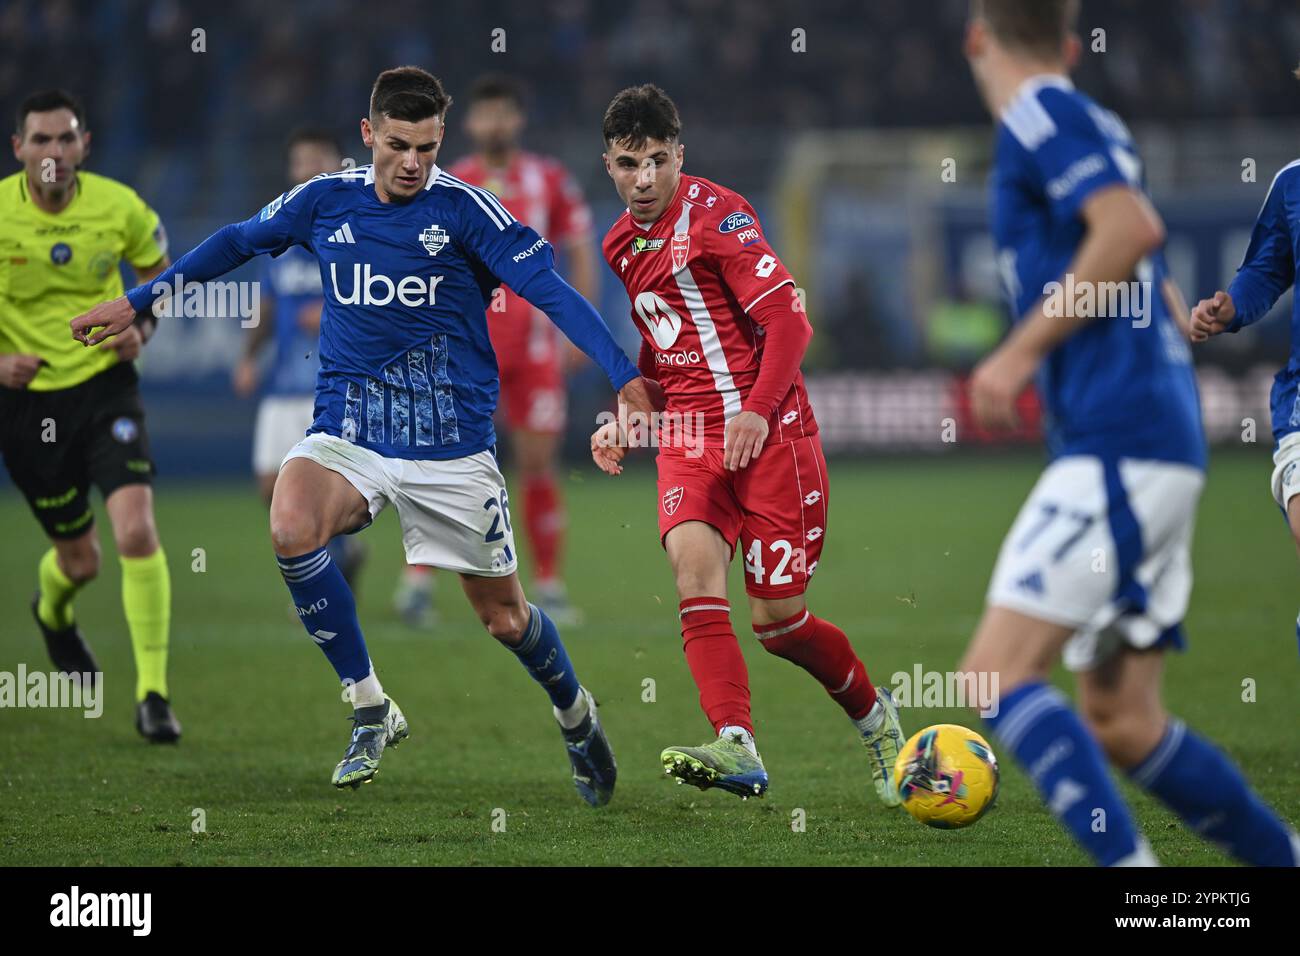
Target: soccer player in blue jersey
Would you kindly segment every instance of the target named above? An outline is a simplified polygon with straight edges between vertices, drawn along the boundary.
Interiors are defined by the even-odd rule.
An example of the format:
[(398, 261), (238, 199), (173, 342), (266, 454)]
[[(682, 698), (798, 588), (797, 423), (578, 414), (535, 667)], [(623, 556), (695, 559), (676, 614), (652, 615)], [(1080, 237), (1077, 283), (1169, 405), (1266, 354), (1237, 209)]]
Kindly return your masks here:
[[(260, 493), (269, 508), (279, 467), (290, 450), (305, 436), (314, 419), (314, 397), (319, 361), (319, 331), (324, 298), (317, 258), (303, 246), (294, 245), (278, 257), (262, 257), (260, 278), (260, 313), (231, 376), (235, 393), (245, 398), (262, 385), (254, 430), (253, 465)], [(290, 186), (342, 168), (342, 150), (333, 134), (325, 129), (303, 126), (290, 133), (287, 146), (288, 182)], [(348, 583), (353, 586), (364, 553), (360, 540), (354, 536), (340, 535), (330, 540), (329, 549)], [(264, 377), (260, 376), (259, 359), (269, 345), (273, 352)]]
[(90, 345), (125, 330), (180, 273), (186, 282), (211, 280), (258, 254), (305, 246), (317, 257), (325, 290), (315, 422), (279, 470), (271, 510), (271, 536), (281, 571), (307, 630), (350, 691), (355, 707), (352, 739), (332, 778), (335, 786), (356, 786), (374, 776), (384, 749), (408, 736), (407, 721), (379, 682), (362, 637), (352, 593), (324, 546), (336, 534), (363, 529), (389, 502), (397, 508), (408, 561), (459, 572), (466, 595), (489, 632), (513, 651), (548, 695), (567, 745), (575, 786), (588, 804), (605, 804), (612, 794), (617, 769), (590, 693), (580, 685), (553, 621), (526, 600), (520, 585), (504, 481), (497, 466), (492, 418), (500, 383), (484, 314), (494, 288), (502, 282), (541, 309), (604, 371), (630, 410), (651, 413), (644, 384), (593, 308), (555, 273), (549, 242), (515, 220), (490, 193), (447, 175), (435, 165), (450, 100), (437, 78), (413, 66), (380, 73), (360, 130), (373, 164), (315, 178), (286, 192), (248, 220), (226, 226), (180, 259), (152, 285), (138, 287), (72, 321), (73, 335)]
[[(1199, 302), (1192, 313), (1192, 341), (1198, 343), (1223, 332), (1236, 332), (1264, 317), (1288, 288), (1294, 287), (1297, 263), (1300, 259), (1300, 213), (1300, 159), (1289, 163), (1274, 177), (1254, 227), (1246, 255), (1229, 288)], [(1273, 496), (1286, 518), (1300, 552), (1300, 424), (1300, 296), (1294, 297), (1291, 320), (1292, 350), (1288, 364), (1276, 374), (1270, 397), (1271, 420), (1274, 439), (1274, 468), (1270, 483)], [(1298, 616), (1295, 634), (1300, 643), (1300, 620)], [(1294, 73), (1300, 80), (1300, 68)]]
[[(1002, 746), (1026, 769), (1050, 810), (1098, 864), (1152, 865), (1154, 857), (1106, 770), (1106, 758), (1180, 815), (1190, 828), (1246, 863), (1295, 866), (1300, 840), (1253, 792), (1228, 758), (1165, 711), (1160, 692), (1165, 650), (1182, 646), (1181, 624), (1191, 587), (1190, 544), (1206, 459), (1195, 379), (1179, 314), (1183, 309), (1163, 259), (1164, 225), (1145, 194), (1141, 162), (1123, 121), (1072, 87), (1067, 74), (1079, 55), (1076, 0), (974, 0), (964, 46), (980, 92), (998, 125), (992, 185), (992, 229), (1006, 291), (1018, 323), (1003, 344), (976, 369), (971, 382), (975, 416), (986, 427), (1015, 424), (1015, 399), (1034, 376), (1046, 411), (1050, 461), (1002, 545), (980, 622), (961, 668), (998, 675), (999, 702), (990, 723)], [(1077, 675), (1079, 712), (1049, 682), (1051, 666), (1060, 657)]]

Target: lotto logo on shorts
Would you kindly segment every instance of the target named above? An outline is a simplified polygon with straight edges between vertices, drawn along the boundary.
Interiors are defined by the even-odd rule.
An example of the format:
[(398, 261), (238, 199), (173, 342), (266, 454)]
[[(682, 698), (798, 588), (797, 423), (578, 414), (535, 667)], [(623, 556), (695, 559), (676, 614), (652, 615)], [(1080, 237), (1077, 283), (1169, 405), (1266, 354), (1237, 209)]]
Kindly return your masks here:
[(824, 530), (820, 527), (815, 527), (808, 530), (806, 537), (808, 541), (817, 541), (822, 535)]
[(814, 506), (821, 498), (821, 492), (814, 490), (804, 497), (803, 501), (806, 506)]
[(670, 516), (673, 515), (679, 506), (684, 494), (684, 488), (681, 486), (676, 486), (667, 490), (663, 495), (662, 502), (665, 513)]

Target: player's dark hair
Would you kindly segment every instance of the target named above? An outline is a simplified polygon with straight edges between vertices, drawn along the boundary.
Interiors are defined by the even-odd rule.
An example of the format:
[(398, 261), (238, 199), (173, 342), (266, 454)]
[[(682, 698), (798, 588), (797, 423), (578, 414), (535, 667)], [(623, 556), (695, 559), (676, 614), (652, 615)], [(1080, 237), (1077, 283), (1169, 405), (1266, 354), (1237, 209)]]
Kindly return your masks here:
[(409, 122), (416, 122), (436, 116), (443, 118), (452, 101), (438, 78), (418, 67), (406, 66), (387, 70), (378, 75), (372, 90), (370, 106), (371, 123), (375, 123), (381, 116)]
[(79, 98), (62, 89), (47, 89), (31, 93), (20, 103), (15, 116), (15, 132), (21, 138), (24, 134), (26, 116), (34, 112), (40, 113), (66, 108), (72, 112), (83, 129), (85, 124), (85, 115), (83, 106)]
[(605, 112), (602, 127), (603, 138), (607, 146), (616, 143), (634, 150), (640, 150), (648, 140), (674, 142), (682, 130), (677, 107), (663, 90), (651, 83), (639, 86), (626, 88), (616, 95)]
[(1030, 54), (1049, 57), (1057, 55), (1069, 35), (1074, 32), (1079, 12), (1079, 0), (972, 0), (972, 13), (985, 21), (998, 41), (1005, 47)]
[(335, 154), (342, 156), (343, 152), (340, 139), (329, 129), (319, 126), (304, 125), (294, 128), (286, 139), (285, 148), (287, 153), (299, 144), (305, 143), (324, 146), (330, 148)]
[(468, 100), (470, 106), (483, 101), (502, 100), (510, 102), (516, 107), (522, 109), (524, 104), (521, 88), (513, 78), (504, 74), (491, 73), (482, 75), (475, 81), (470, 90)]

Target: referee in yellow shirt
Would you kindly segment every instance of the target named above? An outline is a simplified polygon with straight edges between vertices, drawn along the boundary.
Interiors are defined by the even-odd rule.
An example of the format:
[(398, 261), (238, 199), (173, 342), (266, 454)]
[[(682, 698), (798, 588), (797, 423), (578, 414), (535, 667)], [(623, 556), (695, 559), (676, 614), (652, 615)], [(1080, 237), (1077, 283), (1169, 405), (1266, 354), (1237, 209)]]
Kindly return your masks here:
[(76, 593), (100, 571), (100, 551), (88, 493), (93, 483), (103, 494), (122, 568), (122, 600), (137, 666), (137, 730), (152, 742), (176, 742), (182, 730), (169, 705), (166, 672), (170, 617), (170, 578), (154, 522), (151, 481), (153, 471), (134, 362), (152, 329), (147, 320), (91, 350), (67, 336), (68, 320), (124, 292), (118, 264), (125, 259), (143, 284), (168, 267), (166, 236), (157, 214), (128, 186), (80, 169), (91, 144), (80, 102), (65, 91), (49, 90), (30, 95), (17, 110), (13, 148), (23, 170), (0, 180), (0, 452), (11, 478), (23, 494), (52, 544), (38, 564), (39, 591), (31, 606), (54, 664), (63, 672), (98, 675), (99, 668), (76, 623), (72, 606)]

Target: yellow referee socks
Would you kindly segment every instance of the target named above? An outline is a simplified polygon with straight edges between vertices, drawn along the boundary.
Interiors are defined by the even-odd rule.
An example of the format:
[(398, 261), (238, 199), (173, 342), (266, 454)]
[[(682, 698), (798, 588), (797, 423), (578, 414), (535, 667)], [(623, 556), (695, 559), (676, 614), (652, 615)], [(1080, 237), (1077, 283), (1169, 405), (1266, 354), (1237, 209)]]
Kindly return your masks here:
[(50, 548), (42, 557), (38, 566), (38, 577), (40, 594), (37, 611), (42, 623), (53, 630), (60, 631), (72, 625), (74, 618), (71, 602), (82, 585), (72, 582), (59, 567), (56, 549)]
[(166, 675), (171, 602), (169, 573), (163, 549), (159, 548), (154, 554), (143, 558), (120, 557), (122, 569), (122, 599), (137, 668), (137, 701), (142, 701), (149, 691), (156, 691), (164, 697), (168, 697)]

